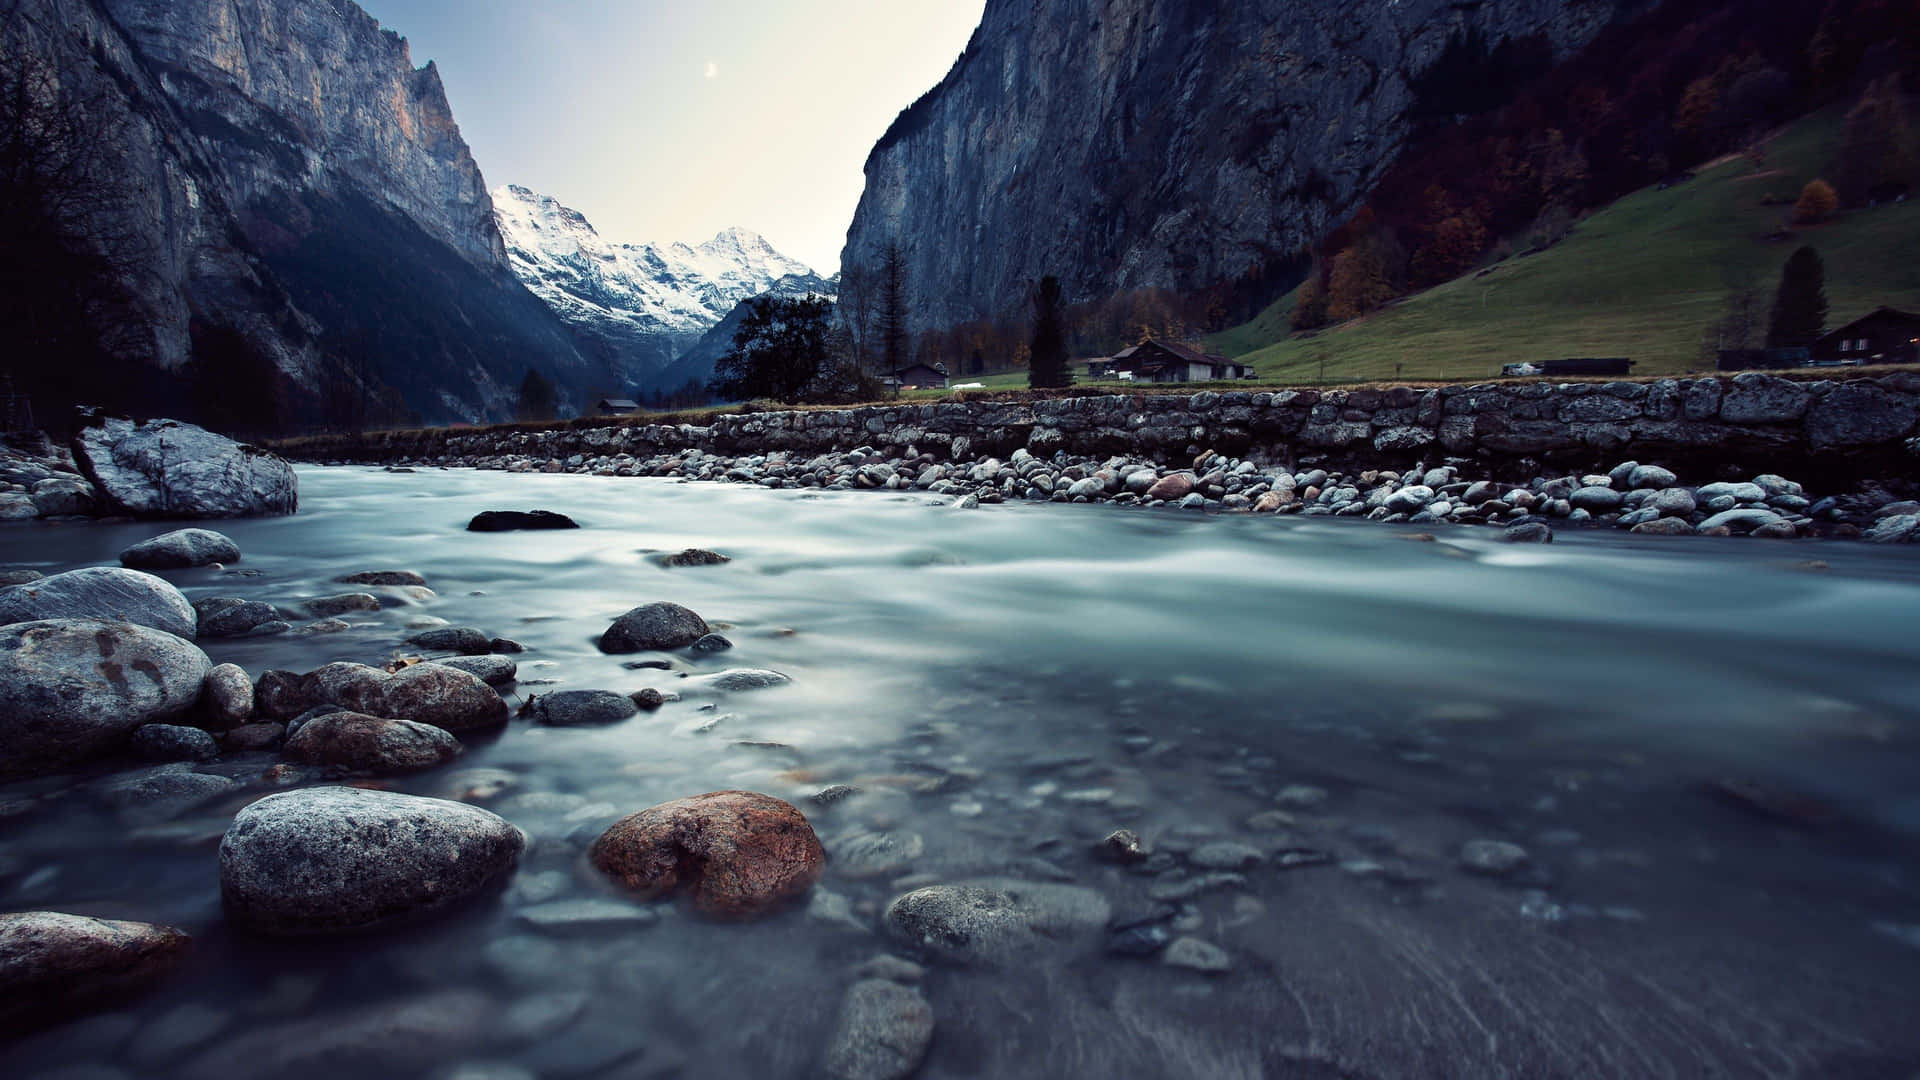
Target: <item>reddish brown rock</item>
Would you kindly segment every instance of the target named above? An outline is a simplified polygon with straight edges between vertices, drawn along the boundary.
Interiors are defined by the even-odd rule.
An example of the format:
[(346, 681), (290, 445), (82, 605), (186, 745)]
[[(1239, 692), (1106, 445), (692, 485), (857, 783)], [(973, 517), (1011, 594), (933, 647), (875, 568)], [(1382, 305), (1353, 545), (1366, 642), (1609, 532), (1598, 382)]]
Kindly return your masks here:
[(1183, 498), (1194, 490), (1197, 478), (1191, 472), (1179, 472), (1161, 478), (1150, 487), (1146, 493), (1146, 498), (1173, 501)]
[(700, 912), (726, 918), (751, 918), (805, 894), (820, 876), (825, 852), (807, 820), (795, 806), (768, 795), (742, 791), (724, 791), (705, 794), (656, 806), (616, 822), (593, 846), (590, 856), (595, 866), (635, 892), (650, 898), (685, 889)]

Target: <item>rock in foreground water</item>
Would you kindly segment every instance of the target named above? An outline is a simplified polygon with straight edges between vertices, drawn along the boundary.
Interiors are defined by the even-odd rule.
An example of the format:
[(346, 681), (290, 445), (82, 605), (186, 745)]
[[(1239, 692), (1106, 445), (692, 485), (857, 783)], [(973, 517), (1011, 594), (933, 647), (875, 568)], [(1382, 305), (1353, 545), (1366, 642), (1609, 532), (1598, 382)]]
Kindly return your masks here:
[(853, 984), (843, 1001), (825, 1059), (825, 1074), (833, 1080), (899, 1080), (911, 1074), (923, 1060), (933, 1036), (934, 1020), (930, 1005), (917, 989), (882, 979), (867, 979)]
[(92, 620), (47, 620), (0, 627), (0, 733), (0, 777), (41, 774), (119, 749), (135, 728), (181, 716), (196, 703), (211, 663), (197, 647), (171, 634), (136, 625)]
[(103, 419), (82, 430), (73, 441), (74, 456), (114, 509), (134, 516), (164, 518), (220, 518), (291, 514), (297, 509), (297, 480), (290, 464), (278, 456), (191, 425), (171, 420), (155, 420), (137, 424), (126, 419)]
[(459, 741), (446, 730), (432, 725), (342, 711), (319, 716), (306, 721), (285, 744), (284, 753), (288, 760), (379, 775), (418, 771), (444, 765), (460, 755), (463, 749)]
[(582, 726), (614, 723), (632, 717), (638, 710), (638, 704), (628, 696), (606, 690), (571, 690), (539, 695), (530, 700), (524, 712), (536, 722), (556, 726)]
[(122, 551), (118, 557), (123, 566), (139, 570), (179, 569), (205, 566), (216, 563), (229, 563), (239, 561), (242, 553), (236, 543), (221, 533), (205, 529), (191, 528), (169, 532), (134, 545)]
[(687, 608), (670, 602), (656, 602), (634, 608), (619, 617), (600, 638), (599, 647), (602, 652), (620, 654), (681, 648), (690, 645), (712, 632), (704, 618)]
[(1105, 926), (1112, 912), (1109, 903), (1099, 893), (1077, 886), (988, 879), (972, 883), (933, 886), (912, 891), (895, 899), (885, 911), (885, 925), (894, 938), (945, 961), (958, 964), (1004, 964), (1028, 955), (1048, 943), (1070, 944), (1076, 939), (1093, 939)]
[(478, 894), (515, 866), (525, 844), (522, 834), (499, 816), (465, 804), (432, 798), (340, 787), (322, 787), (268, 796), (240, 811), (220, 844), (222, 894), (228, 916), (239, 926), (267, 935), (294, 936), (357, 931), (436, 911)]
[(808, 892), (823, 871), (824, 851), (810, 824), (796, 807), (771, 796), (741, 790), (709, 793), (656, 806), (616, 822), (593, 846), (590, 856), (595, 866), (628, 888), (650, 899), (684, 889), (700, 912), (720, 917), (747, 918), (769, 911)]
[(365, 665), (341, 662), (326, 665), (299, 678), (298, 684), (289, 687), (287, 675), (267, 671), (255, 689), (264, 714), (271, 719), (289, 719), (314, 706), (330, 705), (367, 715), (409, 720), (459, 732), (497, 727), (506, 721), (508, 710), (496, 691), (470, 672), (436, 663), (415, 664), (393, 675)]
[(537, 510), (528, 512), (516, 511), (488, 511), (480, 513), (470, 520), (466, 530), (476, 532), (499, 532), (512, 531), (574, 529), (580, 527), (570, 517), (550, 511)]
[(0, 1034), (16, 1033), (43, 1024), (63, 1021), (92, 1005), (107, 1003), (144, 989), (168, 973), (183, 956), (192, 939), (175, 929), (135, 922), (106, 920), (53, 912), (0, 913)]
[(91, 567), (53, 575), (38, 581), (0, 591), (0, 624), (59, 619), (91, 619), (129, 622), (166, 632), (191, 641), (197, 636), (197, 613), (180, 590), (165, 580), (148, 573), (123, 568)]

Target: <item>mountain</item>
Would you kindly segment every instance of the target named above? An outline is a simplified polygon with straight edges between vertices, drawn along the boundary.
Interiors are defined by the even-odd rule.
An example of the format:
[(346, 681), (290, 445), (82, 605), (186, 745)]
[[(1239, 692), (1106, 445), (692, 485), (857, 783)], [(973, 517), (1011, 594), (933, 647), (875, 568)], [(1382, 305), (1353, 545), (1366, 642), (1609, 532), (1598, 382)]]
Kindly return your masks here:
[(662, 385), (661, 372), (746, 299), (768, 291), (787, 278), (822, 282), (804, 265), (779, 253), (759, 235), (740, 228), (728, 229), (701, 245), (618, 244), (605, 240), (584, 216), (553, 198), (514, 184), (493, 191), (495, 209), (513, 269), (521, 281), (571, 327), (582, 349), (622, 372), (621, 387), (637, 384)]
[(1074, 300), (1095, 300), (1136, 289), (1198, 290), (1256, 274), (1305, 252), (1354, 208), (1393, 161), (1421, 114), (1421, 77), (1450, 47), (1468, 37), (1495, 44), (1532, 39), (1561, 58), (1640, 5), (1630, 0), (1406, 0), (1363, 7), (1327, 0), (987, 0), (981, 25), (945, 80), (900, 115), (868, 157), (865, 189), (845, 244), (843, 301), (850, 311), (871, 306), (871, 272), (891, 242), (905, 253), (910, 317), (916, 331), (1016, 315), (1037, 278), (1058, 275)]
[(753, 300), (762, 294), (786, 299), (814, 295), (836, 300), (841, 278), (823, 279), (809, 272), (785, 276), (774, 282), (761, 293), (738, 301), (723, 319), (714, 325), (672, 363), (653, 378), (652, 386), (671, 393), (692, 381), (703, 384), (712, 378), (717, 361), (731, 350), (735, 333), (744, 320)]
[(540, 367), (575, 398), (607, 379), (606, 370), (577, 349), (567, 329), (512, 273), (486, 184), (457, 126), (435, 65), (414, 68), (407, 42), (348, 0), (19, 0), (3, 18), (0, 52), (49, 64), (72, 107), (84, 110), (99, 136), (84, 155), (83, 170), (115, 197), (86, 223), (92, 235), (137, 239), (118, 269), (133, 297), (128, 351), (158, 371), (179, 375), (210, 341), (235, 342), (283, 375), (301, 412), (316, 418), (325, 398), (386, 399), (392, 409), (428, 420), (481, 420), (505, 416), (527, 367)]

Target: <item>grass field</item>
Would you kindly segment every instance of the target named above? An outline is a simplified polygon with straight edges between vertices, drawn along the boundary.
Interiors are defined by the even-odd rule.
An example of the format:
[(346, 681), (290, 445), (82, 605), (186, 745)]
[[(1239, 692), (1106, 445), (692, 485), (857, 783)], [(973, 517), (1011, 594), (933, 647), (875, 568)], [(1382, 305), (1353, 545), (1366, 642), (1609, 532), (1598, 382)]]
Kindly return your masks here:
[(1745, 280), (1759, 287), (1767, 307), (1786, 257), (1803, 242), (1816, 247), (1826, 264), (1832, 327), (1884, 306), (1920, 309), (1920, 201), (1846, 213), (1824, 226), (1800, 227), (1788, 242), (1765, 239), (1785, 222), (1791, 207), (1762, 205), (1765, 197), (1792, 199), (1833, 157), (1842, 117), (1831, 111), (1802, 120), (1770, 141), (1762, 166), (1740, 157), (1711, 165), (1683, 185), (1631, 194), (1587, 219), (1564, 241), (1545, 252), (1504, 260), (1483, 276), (1470, 275), (1420, 293), (1365, 318), (1308, 336), (1288, 333), (1294, 296), (1283, 297), (1254, 320), (1207, 339), (1208, 349), (1253, 364), (1261, 381), (1306, 382), (1363, 379), (1471, 378), (1497, 375), (1502, 364), (1577, 356), (1625, 356), (1636, 360), (1636, 375), (1681, 373), (1698, 368), (1704, 329), (1720, 316), (1731, 285)]

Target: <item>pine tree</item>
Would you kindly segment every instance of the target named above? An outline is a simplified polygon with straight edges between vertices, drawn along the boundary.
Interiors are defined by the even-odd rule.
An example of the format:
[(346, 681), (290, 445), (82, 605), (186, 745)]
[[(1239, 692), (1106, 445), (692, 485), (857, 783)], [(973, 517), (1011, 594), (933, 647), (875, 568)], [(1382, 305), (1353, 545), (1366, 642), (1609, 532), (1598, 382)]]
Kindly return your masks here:
[(1802, 246), (1790, 256), (1784, 268), (1771, 312), (1767, 341), (1768, 348), (1810, 346), (1823, 335), (1829, 308), (1824, 288), (1824, 265), (1818, 253), (1811, 246)]
[(897, 243), (889, 243), (884, 253), (882, 265), (880, 325), (883, 370), (889, 373), (898, 372), (911, 361), (911, 346), (907, 305), (907, 276), (905, 255)]
[(1064, 313), (1065, 305), (1059, 279), (1049, 275), (1040, 282), (1033, 295), (1035, 321), (1030, 350), (1029, 385), (1033, 388), (1059, 388), (1071, 385), (1071, 379)]

